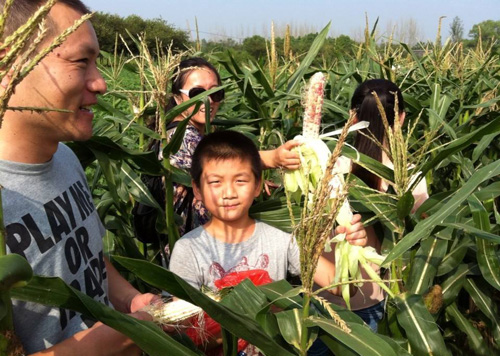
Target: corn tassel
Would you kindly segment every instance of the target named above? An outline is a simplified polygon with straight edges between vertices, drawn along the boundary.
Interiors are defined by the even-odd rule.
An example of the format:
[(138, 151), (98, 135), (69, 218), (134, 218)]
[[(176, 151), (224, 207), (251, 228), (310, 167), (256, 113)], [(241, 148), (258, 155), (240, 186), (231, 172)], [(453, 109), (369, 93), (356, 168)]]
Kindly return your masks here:
[[(312, 210), (313, 198), (318, 184), (325, 173), (331, 153), (327, 146), (320, 137), (321, 114), (325, 82), (325, 76), (321, 73), (316, 73), (311, 78), (309, 86), (304, 98), (304, 111), (303, 134), (294, 137), (302, 144), (294, 149), (299, 153), (301, 164), (299, 169), (286, 171), (284, 177), (284, 185), (287, 193), (299, 204), (302, 196), (306, 197), (307, 209)], [(346, 234), (338, 234), (324, 245), (327, 252), (331, 251), (331, 242), (337, 243), (335, 250), (335, 263), (336, 267), (335, 283), (341, 283), (341, 293), (346, 304), (350, 309), (350, 297), (349, 282), (351, 278), (362, 279), (360, 264), (372, 279), (391, 295), (392, 294), (380, 277), (372, 268), (368, 262), (374, 263), (380, 266), (384, 258), (371, 247), (353, 246), (345, 240)], [(330, 183), (331, 189), (330, 198), (334, 198), (345, 195), (345, 183), (344, 174), (349, 173), (348, 164), (334, 168), (334, 173)], [(353, 217), (353, 213), (346, 197), (341, 205), (336, 218), (337, 224), (350, 228)], [(363, 284), (357, 284), (358, 288)]]

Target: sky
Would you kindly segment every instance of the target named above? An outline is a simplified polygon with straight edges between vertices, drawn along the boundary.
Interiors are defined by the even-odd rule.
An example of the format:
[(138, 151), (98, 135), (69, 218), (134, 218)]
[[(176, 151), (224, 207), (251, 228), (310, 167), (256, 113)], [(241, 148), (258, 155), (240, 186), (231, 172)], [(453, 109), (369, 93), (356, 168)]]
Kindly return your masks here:
[(308, 0), (304, 1), (294, 0), (114, 0), (83, 0), (92, 10), (116, 14), (123, 17), (134, 14), (146, 18), (162, 18), (169, 24), (180, 30), (190, 30), (194, 37), (195, 17), (201, 38), (216, 40), (230, 37), (237, 41), (253, 35), (269, 36), (272, 20), (279, 37), (287, 24), (291, 25), (292, 35), (297, 35), (297, 31), (318, 32), (331, 21), (330, 35), (336, 37), (343, 34), (359, 40), (365, 25), (365, 12), (368, 16), (370, 28), (379, 17), (378, 32), (380, 36), (386, 35), (396, 26), (401, 28), (403, 23), (415, 22), (421, 40), (435, 40), (437, 32), (439, 17), (446, 16), (442, 23), (442, 38), (448, 37), (450, 25), (454, 17), (458, 16), (463, 22), (465, 38), (473, 25), (488, 19), (500, 21), (500, 0), (349, 0)]

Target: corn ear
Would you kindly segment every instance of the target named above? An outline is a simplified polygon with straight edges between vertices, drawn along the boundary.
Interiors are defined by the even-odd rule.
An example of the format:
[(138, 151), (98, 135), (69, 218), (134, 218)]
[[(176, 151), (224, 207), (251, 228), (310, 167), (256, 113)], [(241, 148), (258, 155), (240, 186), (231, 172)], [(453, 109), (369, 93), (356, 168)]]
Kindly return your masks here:
[(307, 91), (304, 98), (304, 109), (305, 107), (303, 122), (303, 136), (306, 140), (319, 138), (319, 134), (321, 121), (321, 113), (323, 105), (324, 90), (326, 78), (324, 74), (320, 72), (317, 72), (311, 77)]
[(168, 302), (161, 301), (155, 302), (142, 309), (151, 315), (154, 322), (160, 325), (176, 325), (183, 321), (199, 315), (204, 312), (201, 308), (181, 299)]

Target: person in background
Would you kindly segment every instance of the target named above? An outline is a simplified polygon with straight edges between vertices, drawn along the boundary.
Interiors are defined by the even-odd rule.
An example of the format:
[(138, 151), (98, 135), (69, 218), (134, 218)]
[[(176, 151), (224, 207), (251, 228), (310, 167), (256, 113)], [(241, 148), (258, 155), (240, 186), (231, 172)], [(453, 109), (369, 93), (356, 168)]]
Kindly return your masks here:
[[(87, 141), (92, 135), (93, 105), (97, 103), (97, 95), (106, 92), (106, 84), (98, 70), (96, 62), (99, 52), (99, 45), (92, 24), (87, 20), (59, 46), (44, 58), (16, 88), (7, 105), (14, 107), (38, 107), (64, 109), (70, 111), (6, 111), (0, 131), (0, 184), (2, 188), (2, 203), (8, 254), (16, 253), (27, 259), (36, 275), (57, 276), (70, 285), (98, 301), (142, 319), (148, 319), (148, 314), (137, 311), (159, 297), (152, 294), (141, 294), (123, 278), (103, 254), (102, 238), (105, 231), (96, 211), (83, 169), (74, 153), (62, 141)], [(15, 331), (27, 353), (37, 355), (141, 355), (141, 350), (122, 334), (105, 325), (68, 310), (14, 300), (13, 311)], [(46, 45), (83, 15), (90, 12), (80, 0), (60, 0), (51, 8), (47, 18), (48, 34), (40, 46)], [(2, 42), (26, 22), (45, 1), (41, 0), (15, 0), (6, 21)], [(8, 73), (1, 82), (0, 91), (5, 90), (11, 78)], [(6, 0), (0, 0), (1, 9), (5, 6)]]
[[(351, 99), (351, 109), (355, 115), (355, 122), (362, 121), (369, 121), (369, 127), (363, 130), (356, 135), (354, 146), (358, 151), (382, 163), (391, 168), (395, 168), (387, 155), (374, 141), (367, 137), (370, 132), (378, 141), (387, 147), (388, 143), (385, 130), (373, 92), (377, 93), (384, 109), (390, 126), (393, 127), (395, 120), (399, 120), (402, 125), (405, 118), (404, 103), (401, 91), (397, 85), (388, 80), (382, 79), (372, 79), (364, 82), (357, 87)], [(359, 292), (352, 296), (350, 302), (352, 310), (357, 314), (369, 325), (372, 330), (376, 331), (378, 323), (383, 318), (385, 296), (383, 290), (375, 283), (364, 283)], [(389, 187), (387, 182), (359, 165), (344, 157), (340, 157), (336, 165), (346, 165), (351, 167), (351, 172), (359, 178), (371, 188), (385, 193)], [(412, 210), (413, 214), (428, 197), (426, 182), (423, 178), (413, 191), (415, 202)], [(378, 236), (373, 225), (365, 227), (368, 238), (368, 246), (374, 247), (380, 253), (382, 236)], [(324, 296), (331, 302), (345, 306), (343, 299), (325, 293)], [(398, 100), (398, 113), (395, 117), (395, 94)], [(329, 259), (334, 261), (334, 252), (324, 255)], [(366, 279), (371, 279), (363, 270), (362, 277)], [(343, 232), (345, 227), (338, 227), (336, 232)], [(379, 271), (380, 267), (373, 264), (374, 271)]]
[[(180, 62), (176, 75), (172, 78), (171, 89), (172, 96), (166, 108), (167, 112), (183, 102), (195, 97), (205, 91), (221, 86), (221, 78), (216, 68), (205, 59), (198, 57), (191, 57)], [(174, 183), (174, 211), (183, 218), (183, 224), (178, 228), (181, 236), (195, 228), (206, 223), (210, 217), (208, 212), (201, 202), (195, 198), (191, 188), (178, 183)], [(205, 134), (206, 112), (205, 105), (201, 105), (200, 109), (191, 117), (184, 134), (180, 149), (169, 157), (171, 165), (189, 172), (191, 165), (193, 152)], [(299, 167), (300, 161), (298, 154), (291, 149), (300, 144), (292, 140), (273, 150), (259, 151), (264, 169), (282, 167), (288, 169), (295, 169)], [(137, 235), (143, 235), (144, 239), (138, 236), (141, 241), (150, 242), (159, 239), (148, 239), (148, 235), (155, 236), (154, 223), (156, 219), (148, 219), (146, 214), (152, 214), (156, 217), (156, 209), (137, 204), (134, 210), (134, 223)], [(213, 120), (225, 95), (223, 88), (209, 95), (210, 120)], [(193, 113), (194, 105), (173, 119), (167, 127), (167, 142), (175, 133), (178, 123)], [(165, 192), (161, 183), (149, 185), (151, 191), (161, 206), (165, 206)], [(157, 139), (150, 146), (158, 155), (159, 159), (163, 159), (160, 143)]]

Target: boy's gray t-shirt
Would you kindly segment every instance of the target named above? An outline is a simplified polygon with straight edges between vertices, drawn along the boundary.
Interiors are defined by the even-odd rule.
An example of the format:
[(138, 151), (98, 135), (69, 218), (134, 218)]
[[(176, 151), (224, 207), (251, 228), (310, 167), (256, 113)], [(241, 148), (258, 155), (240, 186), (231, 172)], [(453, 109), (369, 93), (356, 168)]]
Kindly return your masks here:
[[(105, 231), (94, 206), (83, 169), (73, 152), (66, 145), (60, 144), (51, 161), (41, 164), (26, 164), (0, 160), (0, 183), (3, 187), (2, 192), (4, 219), (7, 235), (7, 253), (17, 253), (26, 258), (37, 275), (61, 277), (65, 282), (101, 302), (108, 304), (107, 277), (103, 256), (102, 237)], [(84, 319), (79, 313), (35, 303), (15, 301), (13, 313), (15, 330), (28, 354), (47, 348), (92, 325), (94, 321)]]
[(231, 273), (260, 269), (266, 270), (272, 280), (280, 280), (286, 278), (288, 272), (292, 275), (300, 275), (300, 265), (299, 252), (296, 241), (291, 235), (260, 221), (256, 221), (254, 233), (248, 239), (240, 243), (226, 243), (218, 240), (211, 235), (201, 226), (183, 236), (176, 244), (172, 253), (169, 267), (171, 271), (177, 274), (190, 284), (199, 289), (203, 285), (216, 290), (215, 281), (219, 280)]

